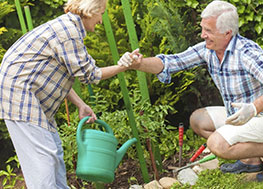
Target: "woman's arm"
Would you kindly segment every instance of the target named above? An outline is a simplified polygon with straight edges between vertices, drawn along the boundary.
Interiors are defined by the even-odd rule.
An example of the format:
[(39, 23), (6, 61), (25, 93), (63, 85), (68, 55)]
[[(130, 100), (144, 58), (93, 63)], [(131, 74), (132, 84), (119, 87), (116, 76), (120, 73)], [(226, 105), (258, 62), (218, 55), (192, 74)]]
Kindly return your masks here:
[(79, 111), (79, 118), (81, 119), (87, 116), (90, 116), (90, 119), (86, 122), (88, 123), (92, 123), (97, 119), (96, 115), (90, 107), (90, 106), (87, 105), (77, 94), (74, 90), (75, 89), (71, 89), (67, 96), (67, 99), (72, 102), (72, 103), (78, 107)]

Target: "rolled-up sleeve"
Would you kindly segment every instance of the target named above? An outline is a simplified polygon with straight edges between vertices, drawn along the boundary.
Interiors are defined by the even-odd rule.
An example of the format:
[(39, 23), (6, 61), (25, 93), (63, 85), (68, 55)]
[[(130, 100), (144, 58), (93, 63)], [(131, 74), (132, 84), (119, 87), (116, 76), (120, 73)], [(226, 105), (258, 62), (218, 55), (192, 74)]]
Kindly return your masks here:
[(60, 44), (60, 48), (56, 48), (58, 49), (58, 58), (61, 63), (65, 65), (70, 75), (74, 77), (78, 77), (81, 83), (93, 83), (98, 84), (101, 79), (102, 73), (100, 68), (95, 65), (95, 60), (89, 55), (85, 46), (81, 40), (82, 39), (70, 39)]
[(206, 63), (203, 58), (206, 50), (205, 47), (205, 43), (203, 42), (191, 47), (190, 47), (185, 51), (181, 53), (171, 55), (167, 55), (161, 54), (155, 56), (158, 58), (160, 58), (164, 66), (164, 68), (157, 76), (160, 81), (164, 83), (170, 83), (171, 81), (171, 74), (175, 73), (179, 71), (189, 69), (199, 65), (206, 64)]

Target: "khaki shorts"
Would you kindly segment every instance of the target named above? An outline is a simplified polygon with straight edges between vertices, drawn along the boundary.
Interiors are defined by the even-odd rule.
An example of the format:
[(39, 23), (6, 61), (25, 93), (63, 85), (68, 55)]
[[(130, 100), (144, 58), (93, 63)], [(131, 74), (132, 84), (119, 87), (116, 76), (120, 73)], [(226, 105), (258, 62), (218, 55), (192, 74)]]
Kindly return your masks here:
[(217, 132), (231, 145), (232, 145), (239, 142), (252, 142), (263, 143), (263, 117), (255, 117), (253, 118), (245, 124), (239, 126), (227, 125), (226, 126), (225, 121), (227, 117), (225, 107), (219, 106), (213, 106), (209, 107), (205, 107), (212, 120), (215, 126)]

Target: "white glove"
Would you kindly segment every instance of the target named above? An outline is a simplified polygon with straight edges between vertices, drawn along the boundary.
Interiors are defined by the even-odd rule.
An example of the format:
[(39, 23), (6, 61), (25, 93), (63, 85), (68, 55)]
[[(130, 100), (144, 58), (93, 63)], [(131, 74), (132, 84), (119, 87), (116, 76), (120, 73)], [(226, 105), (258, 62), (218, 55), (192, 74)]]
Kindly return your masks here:
[[(132, 53), (126, 52), (120, 59), (118, 62), (119, 67), (120, 66), (123, 66), (128, 67), (132, 64), (133, 60), (138, 60), (139, 57), (137, 57), (139, 56), (134, 54), (132, 57), (131, 59), (131, 57)], [(138, 51), (138, 49), (135, 50)]]
[(236, 113), (230, 116), (226, 119), (226, 124), (237, 125), (242, 125), (246, 123), (252, 118), (257, 115), (257, 111), (256, 108), (253, 103), (232, 103), (232, 106), (238, 108), (240, 108)]
[(119, 62), (118, 60), (118, 65), (121, 66), (129, 67), (132, 63), (133, 59), (130, 57), (131, 53), (127, 52), (120, 58)]

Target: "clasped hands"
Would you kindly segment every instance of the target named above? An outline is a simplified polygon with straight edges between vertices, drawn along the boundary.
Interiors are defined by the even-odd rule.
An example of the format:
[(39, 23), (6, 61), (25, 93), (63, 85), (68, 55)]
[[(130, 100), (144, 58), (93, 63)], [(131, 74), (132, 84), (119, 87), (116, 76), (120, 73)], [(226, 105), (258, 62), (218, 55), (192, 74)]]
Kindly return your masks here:
[(142, 55), (139, 53), (139, 49), (134, 50), (131, 54), (130, 52), (126, 52), (120, 59), (118, 62), (118, 64), (119, 66), (132, 67), (133, 63), (134, 65), (136, 60), (136, 63), (140, 63), (141, 59), (142, 59)]
[(234, 125), (242, 125), (246, 123), (252, 118), (257, 115), (257, 111), (255, 105), (252, 103), (234, 103), (230, 104), (234, 107), (239, 108), (239, 110), (235, 113), (227, 118), (225, 123), (227, 124)]

